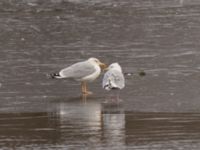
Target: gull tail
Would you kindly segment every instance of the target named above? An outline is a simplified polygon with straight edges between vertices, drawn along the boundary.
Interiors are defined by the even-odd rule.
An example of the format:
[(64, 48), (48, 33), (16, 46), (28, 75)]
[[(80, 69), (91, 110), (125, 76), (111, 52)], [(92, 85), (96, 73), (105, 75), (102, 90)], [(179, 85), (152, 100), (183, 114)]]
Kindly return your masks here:
[(57, 78), (62, 78), (59, 73), (50, 73), (52, 74), (47, 74), (47, 77), (50, 78), (54, 79)]

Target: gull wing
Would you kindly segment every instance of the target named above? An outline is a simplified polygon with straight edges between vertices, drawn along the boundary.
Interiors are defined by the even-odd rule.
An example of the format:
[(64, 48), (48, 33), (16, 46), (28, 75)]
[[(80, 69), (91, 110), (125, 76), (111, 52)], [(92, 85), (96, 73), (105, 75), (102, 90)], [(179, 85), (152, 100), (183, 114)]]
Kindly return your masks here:
[(115, 89), (120, 89), (124, 88), (125, 84), (125, 81), (123, 73), (119, 71), (112, 69), (108, 71), (107, 71), (104, 76), (103, 81), (103, 88), (108, 89), (106, 90)]
[(87, 61), (82, 62), (76, 63), (66, 68), (62, 69), (59, 73), (62, 78), (71, 78), (75, 80), (79, 80), (95, 72), (96, 71), (94, 66)]

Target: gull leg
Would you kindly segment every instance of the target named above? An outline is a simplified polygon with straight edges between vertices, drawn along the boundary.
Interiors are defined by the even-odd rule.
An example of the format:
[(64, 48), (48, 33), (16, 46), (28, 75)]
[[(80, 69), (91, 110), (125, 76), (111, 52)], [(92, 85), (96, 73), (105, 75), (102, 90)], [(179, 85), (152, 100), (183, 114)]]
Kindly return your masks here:
[(84, 93), (87, 94), (87, 86), (85, 81), (84, 84)]
[(82, 94), (85, 95), (91, 95), (93, 93), (89, 91), (88, 91), (86, 82), (82, 81), (84, 82), (81, 82), (81, 86)]
[(86, 103), (87, 97), (86, 88), (86, 84), (83, 80), (83, 82), (81, 82), (81, 86), (82, 96), (82, 100), (85, 104)]
[(85, 91), (87, 95), (91, 95), (92, 93), (92, 92), (88, 90), (87, 83), (85, 81)]
[(81, 82), (81, 91), (84, 95), (85, 91), (85, 82)]

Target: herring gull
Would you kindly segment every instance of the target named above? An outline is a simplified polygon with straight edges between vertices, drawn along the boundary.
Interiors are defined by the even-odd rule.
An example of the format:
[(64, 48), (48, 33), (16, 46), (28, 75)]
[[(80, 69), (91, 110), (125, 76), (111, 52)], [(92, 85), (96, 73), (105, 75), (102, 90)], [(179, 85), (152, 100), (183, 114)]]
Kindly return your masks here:
[(86, 82), (91, 82), (95, 80), (100, 74), (101, 73), (101, 69), (105, 69), (106, 67), (106, 65), (98, 60), (97, 58), (89, 58), (88, 60), (76, 63), (68, 67), (61, 70), (60, 71), (59, 73), (55, 73), (51, 74), (52, 79), (53, 78), (62, 79), (73, 79), (73, 80), (81, 82), (81, 90), (83, 95), (88, 95), (93, 93), (89, 91), (88, 91)]
[(104, 89), (108, 91), (116, 89), (120, 89), (120, 90), (124, 88), (125, 86), (125, 81), (121, 66), (117, 63), (113, 63), (111, 64), (110, 64), (108, 68), (105, 70), (109, 70), (104, 74), (103, 81), (103, 83), (102, 84)]

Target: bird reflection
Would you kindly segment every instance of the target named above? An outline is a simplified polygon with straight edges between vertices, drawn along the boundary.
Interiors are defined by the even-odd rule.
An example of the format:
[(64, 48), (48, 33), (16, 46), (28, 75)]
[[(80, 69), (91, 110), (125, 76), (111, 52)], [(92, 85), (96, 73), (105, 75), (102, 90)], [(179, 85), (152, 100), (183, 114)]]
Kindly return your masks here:
[[(61, 143), (61, 145), (76, 147), (78, 144), (81, 148), (86, 145), (89, 145), (91, 149), (95, 149), (97, 147), (105, 146), (110, 147), (114, 149), (116, 148), (123, 149), (125, 146), (125, 116), (124, 111), (122, 105), (110, 105), (101, 103), (102, 99), (91, 99), (91, 96), (88, 102), (86, 103), (81, 102), (80, 97), (70, 99), (69, 98), (67, 102), (63, 100), (52, 101), (52, 103), (48, 105), (48, 109), (41, 111), (43, 112), (5, 113), (1, 113), (0, 116), (2, 123), (0, 132), (2, 136), (0, 138), (1, 142), (0, 143), (5, 145), (6, 148), (13, 144), (16, 144), (16, 139), (20, 140), (18, 144), (24, 149), (23, 147), (25, 143), (29, 142), (30, 145), (49, 144), (54, 148), (57, 143)], [(40, 107), (44, 109), (43, 105), (37, 107)], [(4, 140), (9, 138), (9, 141)]]
[(125, 117), (123, 105), (117, 105), (119, 104), (113, 105), (107, 104), (103, 104), (102, 107), (102, 124), (105, 141), (110, 145), (114, 145), (121, 149), (123, 149), (123, 147), (125, 144)]
[[(87, 142), (98, 143), (105, 143), (109, 145), (118, 146), (124, 146), (125, 144), (125, 116), (124, 112), (123, 105), (116, 104), (116, 105), (105, 104), (94, 100), (94, 101), (90, 99), (91, 100), (86, 102), (88, 103), (77, 102), (63, 103), (58, 104), (59, 109), (58, 107), (59, 112), (58, 113), (60, 120), (60, 126), (62, 126), (61, 131), (67, 132), (73, 133), (73, 137), (69, 137), (69, 134), (64, 134), (65, 138), (69, 140), (70, 139), (73, 141), (79, 140), (84, 141), (82, 140), (87, 140)], [(84, 135), (85, 139), (80, 139), (83, 138), (79, 135)], [(89, 137), (91, 136), (92, 140)]]

